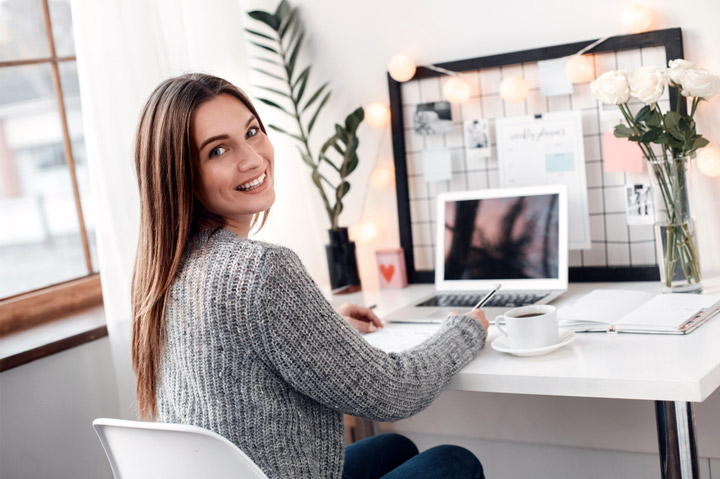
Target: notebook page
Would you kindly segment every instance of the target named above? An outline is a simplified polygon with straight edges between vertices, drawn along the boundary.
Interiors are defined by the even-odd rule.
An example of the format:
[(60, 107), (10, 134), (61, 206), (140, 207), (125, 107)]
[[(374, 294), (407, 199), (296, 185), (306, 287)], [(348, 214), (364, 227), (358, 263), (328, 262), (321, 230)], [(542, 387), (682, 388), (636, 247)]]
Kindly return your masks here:
[(558, 308), (558, 317), (560, 326), (570, 326), (574, 324), (593, 323), (615, 324), (617, 320), (647, 301), (654, 296), (654, 294), (641, 291), (602, 289), (597, 289), (582, 297), (573, 304)]
[(642, 327), (648, 329), (677, 329), (685, 322), (697, 314), (704, 308), (708, 308), (720, 300), (720, 296), (714, 295), (674, 294), (662, 294), (655, 297), (638, 308), (619, 319), (616, 324), (625, 326), (629, 325)]

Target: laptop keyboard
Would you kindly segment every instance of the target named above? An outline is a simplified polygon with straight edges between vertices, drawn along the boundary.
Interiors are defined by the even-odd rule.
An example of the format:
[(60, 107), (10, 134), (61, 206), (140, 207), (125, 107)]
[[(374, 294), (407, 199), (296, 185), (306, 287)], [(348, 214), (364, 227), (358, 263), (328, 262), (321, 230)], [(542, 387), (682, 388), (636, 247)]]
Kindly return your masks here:
[[(484, 297), (485, 293), (479, 294), (470, 293), (472, 294), (439, 294), (417, 305), (421, 307), (447, 307), (472, 308)], [(484, 307), (517, 307), (534, 304), (550, 294), (550, 292), (544, 292), (522, 293), (498, 293), (494, 295)]]

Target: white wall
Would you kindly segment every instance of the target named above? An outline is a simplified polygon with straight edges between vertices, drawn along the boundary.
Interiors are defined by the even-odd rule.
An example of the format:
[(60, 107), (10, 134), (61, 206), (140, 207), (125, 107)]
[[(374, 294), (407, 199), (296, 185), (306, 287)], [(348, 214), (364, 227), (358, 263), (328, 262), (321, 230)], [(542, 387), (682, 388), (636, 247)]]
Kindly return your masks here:
[(0, 476), (4, 479), (48, 478), (57, 479), (112, 479), (112, 474), (104, 452), (91, 424), (96, 417), (120, 417), (117, 389), (108, 338), (103, 338), (80, 346), (0, 373)]
[[(313, 65), (312, 77), (317, 84), (331, 79), (334, 92), (333, 103), (326, 108), (327, 119), (338, 121), (357, 106), (376, 101), (388, 102), (386, 67), (389, 57), (399, 52), (407, 52), (420, 64), (436, 63), (586, 40), (624, 33), (620, 21), (621, 8), (632, 2), (625, 0), (594, 2), (568, 0), (479, 2), (475, 0), (394, 0), (390, 2), (378, 0), (352, 1), (297, 0), (306, 28), (306, 59), (311, 58)], [(288, 218), (282, 216), (287, 237), (282, 241), (297, 250), (313, 276), (321, 282), (327, 282), (324, 250), (326, 222), (318, 196), (311, 184), (306, 169), (294, 170), (291, 181), (283, 181), (283, 169), (301, 161), (292, 143), (281, 136), (274, 135), (278, 175), (278, 204), (293, 202), (308, 213)], [(717, 53), (720, 35), (716, 22), (720, 15), (720, 3), (715, 0), (689, 0), (685, 2), (657, 0), (648, 3), (659, 13), (656, 29), (682, 27), (686, 58), (720, 75), (720, 57)], [(374, 250), (399, 245), (394, 191), (369, 191), (364, 219), (373, 218), (381, 231), (378, 238), (370, 244), (359, 246), (361, 276), (368, 285), (377, 281)], [(697, 212), (700, 254), (704, 273), (720, 273), (720, 257), (716, 246), (720, 241), (720, 216), (714, 213), (720, 208), (720, 178), (711, 179), (698, 175), (697, 193), (702, 202)], [(360, 131), (360, 165), (350, 178), (352, 187), (341, 221), (350, 226), (359, 220), (368, 177), (379, 151), (381, 160), (393, 160), (390, 135), (363, 125)], [(720, 146), (720, 98), (719, 94), (708, 104), (702, 104), (696, 117), (699, 131), (715, 144)], [(261, 113), (273, 121), (280, 120), (274, 111), (261, 107)], [(330, 132), (331, 123), (327, 121), (316, 126), (316, 132)], [(268, 8), (266, 1), (247, 0), (249, 6)], [(261, 77), (253, 76), (253, 83), (264, 81)]]

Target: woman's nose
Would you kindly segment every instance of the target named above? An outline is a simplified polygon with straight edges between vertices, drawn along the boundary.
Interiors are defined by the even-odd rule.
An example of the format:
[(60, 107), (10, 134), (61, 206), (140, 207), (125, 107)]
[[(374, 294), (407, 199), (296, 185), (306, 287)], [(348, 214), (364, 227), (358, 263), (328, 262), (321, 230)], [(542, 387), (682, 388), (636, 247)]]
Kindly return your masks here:
[(241, 171), (247, 171), (262, 167), (265, 162), (264, 158), (256, 151), (250, 147), (241, 148), (239, 153), (238, 168)]

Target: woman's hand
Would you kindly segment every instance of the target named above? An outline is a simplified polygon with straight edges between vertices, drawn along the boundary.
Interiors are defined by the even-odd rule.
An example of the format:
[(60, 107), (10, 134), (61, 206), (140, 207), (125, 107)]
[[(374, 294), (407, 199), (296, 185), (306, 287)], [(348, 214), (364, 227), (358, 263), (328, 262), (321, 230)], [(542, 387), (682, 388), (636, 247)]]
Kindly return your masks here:
[(353, 304), (345, 303), (335, 309), (350, 325), (363, 334), (376, 331), (379, 328), (383, 328), (383, 323), (371, 309)]
[(474, 309), (467, 312), (462, 313), (455, 311), (449, 314), (463, 314), (472, 318), (476, 320), (483, 328), (487, 332), (489, 327), (489, 323), (486, 318), (484, 311), (481, 309)]

